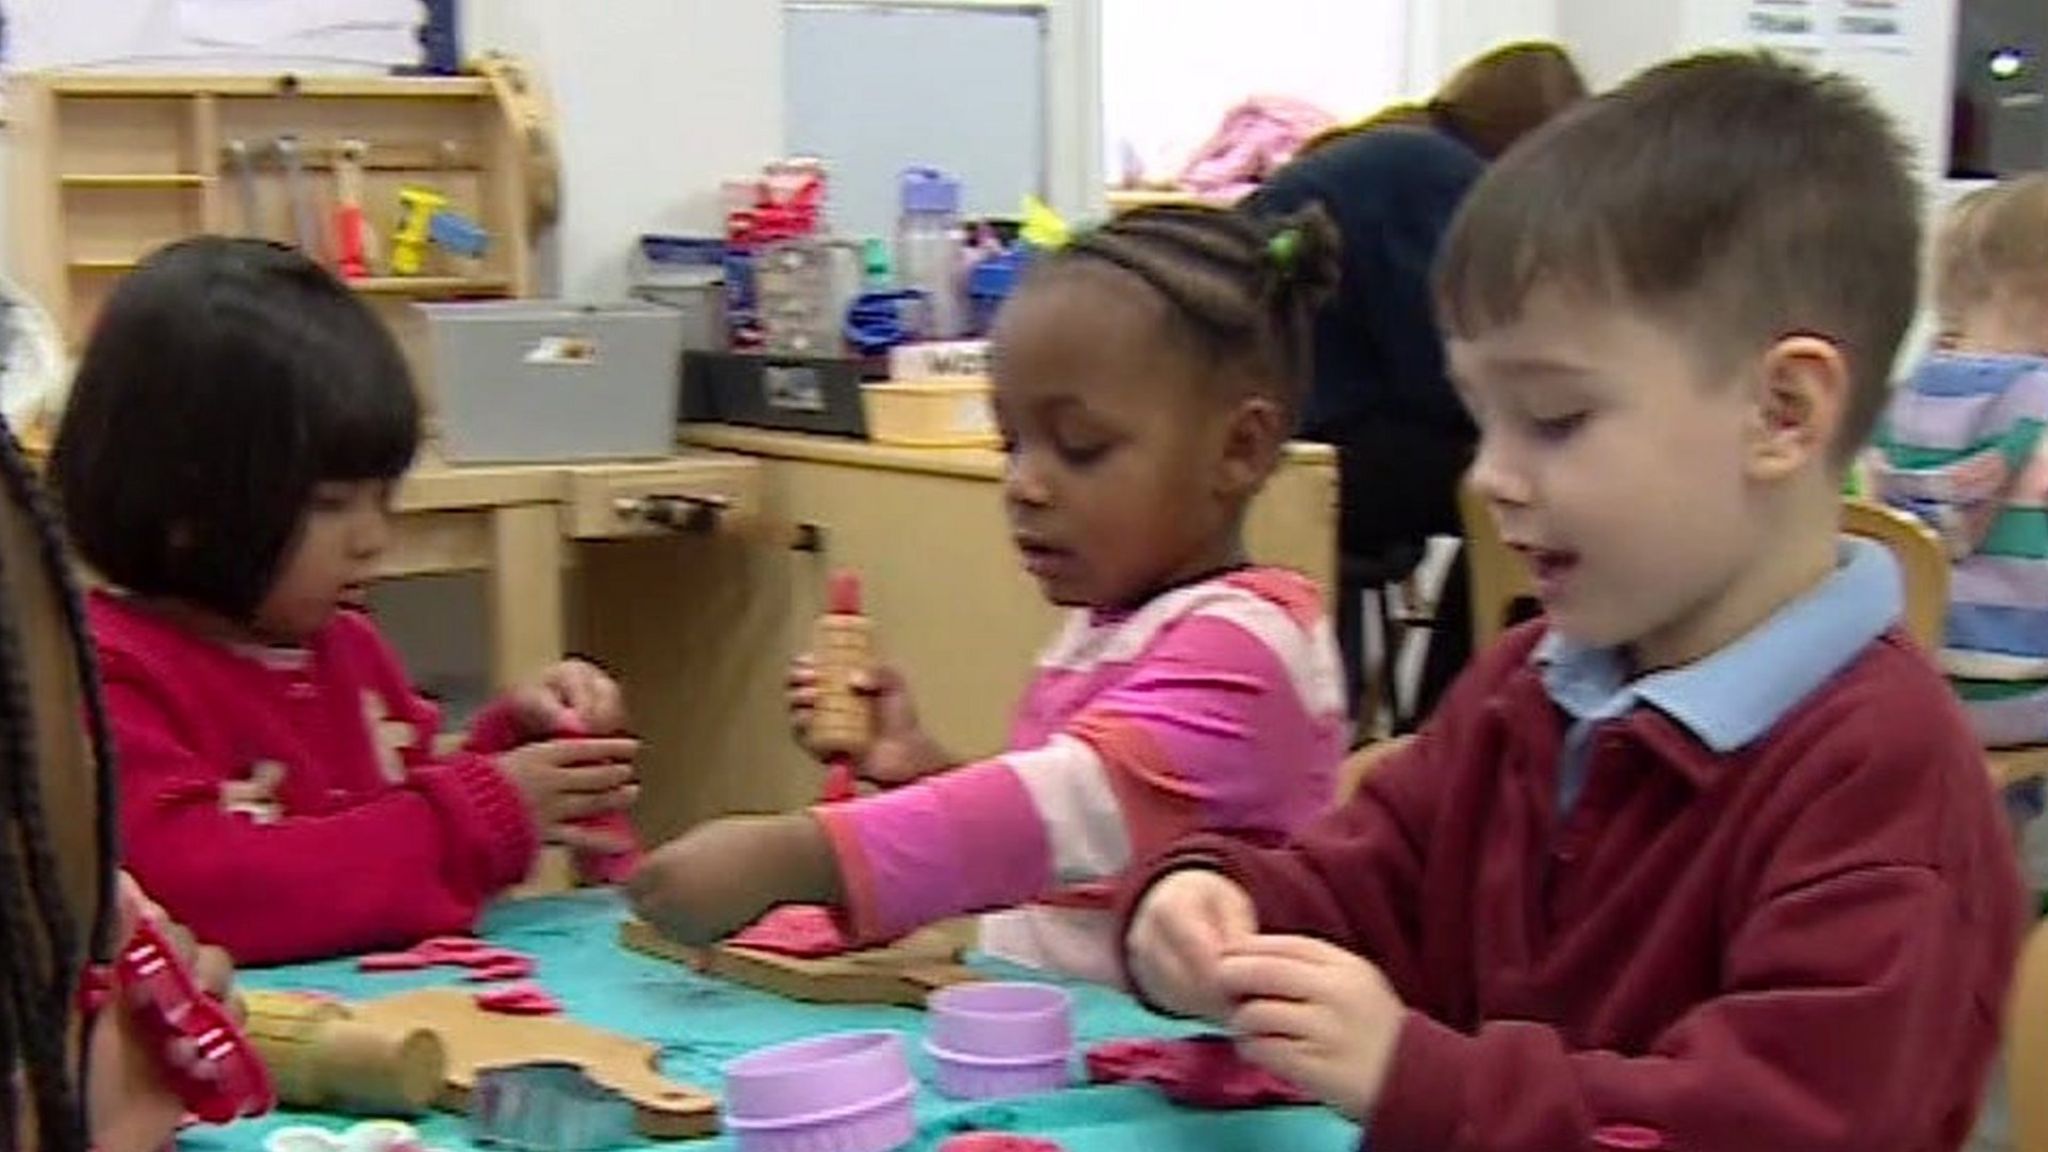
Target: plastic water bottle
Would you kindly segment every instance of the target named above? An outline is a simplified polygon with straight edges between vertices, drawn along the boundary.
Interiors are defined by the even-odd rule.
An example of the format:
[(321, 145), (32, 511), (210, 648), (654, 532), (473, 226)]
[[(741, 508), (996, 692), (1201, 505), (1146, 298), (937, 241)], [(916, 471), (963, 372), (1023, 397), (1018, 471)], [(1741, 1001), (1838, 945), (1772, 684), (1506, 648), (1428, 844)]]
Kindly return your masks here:
[(920, 334), (929, 339), (954, 339), (967, 330), (967, 309), (961, 271), (960, 214), (961, 184), (933, 168), (905, 169), (900, 180), (900, 213), (896, 236), (895, 270), (902, 286), (922, 291), (928, 304), (929, 330)]

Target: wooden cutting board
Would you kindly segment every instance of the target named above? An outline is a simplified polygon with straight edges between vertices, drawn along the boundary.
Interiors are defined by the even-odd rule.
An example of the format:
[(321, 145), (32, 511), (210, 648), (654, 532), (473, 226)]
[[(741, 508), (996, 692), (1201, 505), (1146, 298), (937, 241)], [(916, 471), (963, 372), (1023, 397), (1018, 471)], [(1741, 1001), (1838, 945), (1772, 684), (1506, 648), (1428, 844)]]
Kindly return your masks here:
[(652, 926), (634, 917), (622, 923), (619, 936), (624, 947), (655, 957), (676, 962), (708, 975), (808, 1003), (877, 1004), (922, 1008), (929, 994), (944, 987), (986, 978), (960, 962), (972, 932), (971, 921), (945, 922), (918, 931), (886, 947), (821, 958), (802, 958), (728, 945), (701, 948), (678, 944), (661, 936)]
[(521, 1016), (483, 1011), (474, 1004), (474, 989), (428, 988), (349, 1005), (349, 1013), (355, 1019), (434, 1031), (446, 1047), (447, 1063), (443, 1092), (436, 1104), (447, 1110), (467, 1114), (479, 1069), (537, 1062), (563, 1062), (580, 1066), (595, 1082), (620, 1093), (634, 1104), (637, 1131), (653, 1139), (670, 1140), (709, 1136), (719, 1131), (717, 1099), (699, 1088), (667, 1079), (657, 1071), (658, 1050), (655, 1044), (600, 1030), (560, 1016)]

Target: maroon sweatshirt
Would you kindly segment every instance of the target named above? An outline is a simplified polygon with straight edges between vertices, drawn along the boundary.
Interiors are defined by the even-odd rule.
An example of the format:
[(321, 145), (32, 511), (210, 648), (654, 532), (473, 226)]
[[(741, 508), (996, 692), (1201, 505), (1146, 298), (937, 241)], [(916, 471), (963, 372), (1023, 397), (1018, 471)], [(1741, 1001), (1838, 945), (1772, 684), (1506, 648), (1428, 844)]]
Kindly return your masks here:
[(1873, 644), (1750, 747), (1718, 756), (1660, 712), (1640, 706), (1593, 735), (1584, 790), (1561, 827), (1556, 817), (1559, 753), (1566, 725), (1529, 656), (1542, 628), (1533, 624), (1481, 657), (1416, 741), (1375, 769), (1353, 799), (1279, 849), (1212, 837), (1195, 838), (1161, 856), (1128, 897), (1178, 867), (1215, 867), (1250, 891), (1264, 932), (1321, 936), (1375, 961), (1410, 1009), (1384, 1090), (1368, 1124), (1372, 1152), (1560, 1152), (1590, 1148), (1596, 1126), (1633, 1123), (1659, 1129), (1674, 1152), (1952, 1152), (1966, 1139), (1984, 1087), (2024, 921), (2017, 867), (1975, 739), (1947, 687), (1923, 655), (1895, 630)]

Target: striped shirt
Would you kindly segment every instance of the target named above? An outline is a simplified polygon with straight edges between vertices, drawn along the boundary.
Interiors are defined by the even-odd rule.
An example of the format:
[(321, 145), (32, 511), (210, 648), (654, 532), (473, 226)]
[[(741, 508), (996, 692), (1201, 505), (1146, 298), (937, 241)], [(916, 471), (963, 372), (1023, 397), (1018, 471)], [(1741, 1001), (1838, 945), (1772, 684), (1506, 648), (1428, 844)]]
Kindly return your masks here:
[(1119, 874), (1188, 833), (1208, 829), (1277, 840), (1328, 808), (1348, 734), (1343, 682), (1332, 631), (1312, 583), (1278, 569), (1249, 569), (1175, 589), (1126, 614), (1075, 611), (1043, 656), (1014, 720), (1009, 752), (892, 791), (815, 810), (828, 831), (846, 883), (846, 920), (858, 940), (883, 940), (937, 919), (985, 910), (981, 948), (1006, 959), (1107, 984), (1119, 978), (1110, 897)]
[(1953, 563), (1951, 590), (1941, 662), (1970, 711), (1980, 739), (1991, 748), (2048, 742), (2048, 442), (2048, 359), (1937, 353), (1924, 361), (1895, 398), (1881, 432), (1871, 480), (1878, 499), (1919, 516), (1940, 533)]

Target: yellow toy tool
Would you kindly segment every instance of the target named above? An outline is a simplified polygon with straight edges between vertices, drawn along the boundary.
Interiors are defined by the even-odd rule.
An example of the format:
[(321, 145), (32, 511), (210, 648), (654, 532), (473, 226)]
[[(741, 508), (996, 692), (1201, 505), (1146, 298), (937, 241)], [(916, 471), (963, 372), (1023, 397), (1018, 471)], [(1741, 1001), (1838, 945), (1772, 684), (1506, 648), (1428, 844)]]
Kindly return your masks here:
[(400, 222), (391, 240), (391, 270), (395, 275), (412, 276), (420, 274), (423, 266), (423, 253), (429, 241), (429, 229), (433, 217), (447, 207), (449, 202), (445, 196), (427, 189), (406, 186), (400, 190), (401, 212)]

